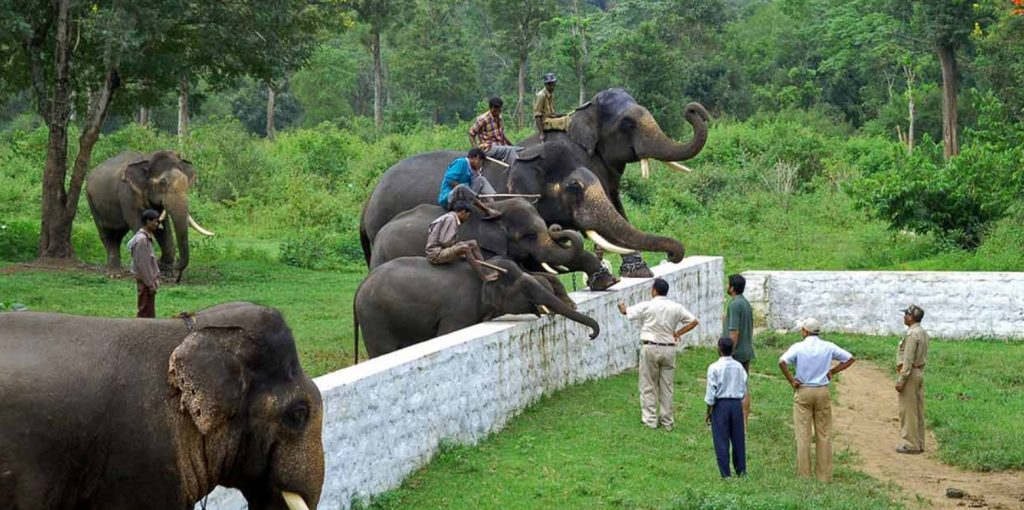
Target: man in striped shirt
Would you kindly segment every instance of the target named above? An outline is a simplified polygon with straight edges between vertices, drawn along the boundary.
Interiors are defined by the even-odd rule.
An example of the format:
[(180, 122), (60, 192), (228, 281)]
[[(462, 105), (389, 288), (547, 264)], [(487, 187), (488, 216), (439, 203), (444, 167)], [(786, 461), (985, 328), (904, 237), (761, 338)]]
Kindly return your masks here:
[(488, 157), (503, 161), (510, 166), (517, 160), (517, 153), (524, 148), (515, 146), (505, 136), (502, 114), (503, 100), (497, 96), (489, 99), (489, 110), (479, 116), (469, 130), (469, 135), (472, 146), (482, 149)]

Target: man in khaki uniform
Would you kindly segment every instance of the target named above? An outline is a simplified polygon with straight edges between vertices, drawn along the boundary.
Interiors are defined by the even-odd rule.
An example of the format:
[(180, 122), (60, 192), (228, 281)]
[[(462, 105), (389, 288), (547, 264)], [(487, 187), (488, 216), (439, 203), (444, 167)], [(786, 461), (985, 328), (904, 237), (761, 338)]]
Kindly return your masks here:
[[(682, 336), (697, 327), (700, 322), (685, 307), (666, 298), (670, 285), (664, 279), (656, 278), (650, 291), (652, 299), (627, 308), (624, 302), (617, 303), (620, 313), (630, 319), (640, 319), (642, 323), (640, 336), (641, 344), (639, 367), (639, 385), (642, 421), (645, 426), (653, 429), (659, 426), (670, 432), (674, 427), (673, 406), (674, 373), (677, 349)], [(683, 326), (676, 331), (678, 325)]]
[(555, 130), (556, 131), (565, 131), (569, 128), (570, 116), (568, 115), (560, 116), (556, 113), (553, 93), (557, 80), (554, 73), (548, 73), (544, 75), (544, 88), (537, 92), (533, 110), (533, 114), (535, 121), (535, 126), (538, 132), (539, 140), (543, 143), (545, 140), (545, 131)]
[(459, 242), (457, 238), (459, 226), (470, 217), (470, 208), (467, 202), (460, 201), (454, 204), (453, 210), (443, 215), (431, 222), (428, 228), (428, 237), (425, 249), (425, 255), (430, 264), (441, 265), (452, 263), (462, 259), (471, 265), (483, 282), (495, 281), (499, 274), (486, 272), (479, 262), (484, 259), (476, 241), (472, 240)]
[(897, 371), (899, 375), (895, 388), (899, 395), (899, 413), (901, 425), (901, 436), (903, 444), (895, 450), (902, 454), (917, 454), (923, 451), (925, 435), (924, 412), (923, 371), (926, 364), (929, 339), (927, 333), (920, 324), (924, 314), (924, 309), (912, 304), (904, 310), (904, 323), (910, 328), (907, 334), (901, 341), (898, 348)]

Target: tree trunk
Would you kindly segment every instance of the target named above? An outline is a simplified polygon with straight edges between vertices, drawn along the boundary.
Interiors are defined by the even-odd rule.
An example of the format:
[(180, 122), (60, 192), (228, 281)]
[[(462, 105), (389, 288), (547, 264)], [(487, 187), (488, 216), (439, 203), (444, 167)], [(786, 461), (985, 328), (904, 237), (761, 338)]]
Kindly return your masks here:
[(908, 154), (912, 153), (915, 141), (914, 139), (915, 115), (914, 90), (914, 75), (912, 71), (909, 67), (905, 67), (904, 70), (906, 77), (908, 105), (908, 123), (907, 146)]
[[(41, 203), (41, 224), (39, 250), (39, 257), (66, 259), (75, 256), (71, 241), (71, 223), (66, 216), (66, 206), (67, 197), (64, 185), (67, 167), (67, 127), (70, 110), (70, 41), (69, 0), (59, 0), (57, 4), (55, 56), (55, 73), (52, 93), (46, 106), (42, 106), (49, 133), (43, 180)], [(37, 98), (40, 103), (47, 102), (46, 96)]]
[(958, 123), (957, 90), (958, 86), (957, 79), (957, 66), (954, 47), (946, 45), (938, 47), (938, 53), (942, 71), (943, 85), (942, 97), (943, 101), (943, 130), (944, 156), (948, 160), (959, 153), (958, 139), (957, 135)]
[(187, 77), (182, 77), (180, 83), (179, 90), (178, 113), (178, 124), (177, 133), (179, 137), (184, 137), (188, 135), (189, 125), (189, 83)]
[(374, 64), (374, 122), (377, 129), (382, 128), (382, 108), (383, 94), (382, 73), (381, 50), (381, 37), (379, 31), (375, 31), (372, 35), (372, 49)]
[(581, 105), (585, 103), (587, 99), (586, 92), (585, 73), (589, 60), (589, 54), (587, 44), (587, 37), (585, 28), (579, 14), (578, 4), (578, 0), (573, 0), (572, 6), (575, 19), (573, 27), (573, 35), (579, 38), (580, 48), (580, 53), (577, 57), (575, 62), (576, 74), (578, 80), (579, 92), (578, 104)]
[(524, 106), (525, 90), (526, 68), (527, 56), (525, 52), (519, 56), (518, 85), (518, 96), (516, 108), (516, 112), (517, 128), (522, 128), (525, 124), (525, 104)]
[(268, 96), (266, 110), (266, 136), (268, 140), (276, 140), (275, 119), (275, 101), (276, 93), (272, 85), (267, 85)]
[(146, 107), (140, 107), (138, 112), (137, 119), (137, 123), (142, 126), (147, 126), (150, 121), (150, 108)]

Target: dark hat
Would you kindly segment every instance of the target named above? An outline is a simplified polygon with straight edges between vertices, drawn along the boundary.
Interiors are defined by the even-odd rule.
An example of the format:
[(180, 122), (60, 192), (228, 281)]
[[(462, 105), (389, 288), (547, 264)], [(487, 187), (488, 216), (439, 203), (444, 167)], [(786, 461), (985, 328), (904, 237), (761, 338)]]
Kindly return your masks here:
[(543, 80), (545, 84), (550, 83), (554, 83), (558, 80), (557, 79), (554, 73), (547, 73), (543, 76)]
[(923, 309), (916, 305), (911, 304), (901, 311), (905, 314), (910, 315), (916, 322), (920, 322), (923, 318), (925, 313)]

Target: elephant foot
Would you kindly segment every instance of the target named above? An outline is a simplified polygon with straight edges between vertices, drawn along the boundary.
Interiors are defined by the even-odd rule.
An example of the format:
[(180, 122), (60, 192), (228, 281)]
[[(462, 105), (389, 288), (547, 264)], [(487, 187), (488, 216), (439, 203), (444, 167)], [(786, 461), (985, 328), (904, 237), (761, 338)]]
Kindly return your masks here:
[(619, 273), (621, 277), (628, 278), (650, 278), (654, 276), (652, 272), (638, 253), (627, 255), (623, 255)]
[(619, 279), (614, 276), (607, 268), (602, 267), (602, 269), (588, 276), (587, 281), (587, 286), (594, 291), (602, 291), (606, 290), (610, 287), (619, 282)]

